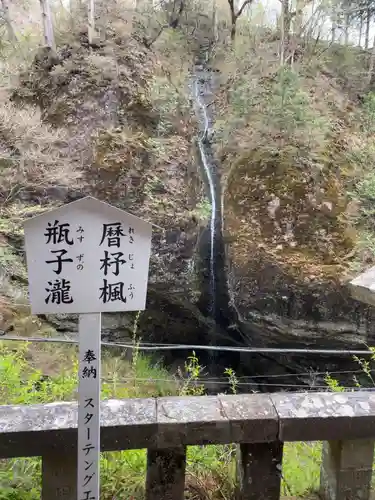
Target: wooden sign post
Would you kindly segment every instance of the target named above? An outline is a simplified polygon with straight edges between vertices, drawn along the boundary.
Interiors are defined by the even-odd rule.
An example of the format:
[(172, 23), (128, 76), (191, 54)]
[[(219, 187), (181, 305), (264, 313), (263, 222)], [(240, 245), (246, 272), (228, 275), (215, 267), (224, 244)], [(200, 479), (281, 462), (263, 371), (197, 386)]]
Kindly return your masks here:
[(101, 312), (145, 310), (151, 242), (151, 224), (134, 216), (91, 197), (87, 197), (28, 220), (25, 224), (25, 240), (31, 308), (34, 314), (79, 313), (79, 400), (78, 423), (78, 471), (77, 500), (100, 500), (100, 381), (101, 347)]

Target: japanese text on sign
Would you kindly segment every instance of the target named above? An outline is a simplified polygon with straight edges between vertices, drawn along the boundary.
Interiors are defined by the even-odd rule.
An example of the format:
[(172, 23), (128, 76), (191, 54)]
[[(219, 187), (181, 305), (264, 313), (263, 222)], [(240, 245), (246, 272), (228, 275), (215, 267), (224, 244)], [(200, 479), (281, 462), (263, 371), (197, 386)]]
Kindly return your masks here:
[(134, 255), (129, 253), (127, 260), (123, 251), (110, 251), (114, 247), (120, 249), (122, 238), (128, 238), (129, 244), (134, 245), (134, 228), (128, 227), (128, 234), (125, 233), (121, 222), (115, 222), (107, 224), (103, 224), (100, 246), (103, 246), (103, 256), (100, 261), (101, 265), (100, 269), (103, 274), (102, 286), (100, 289), (100, 298), (104, 303), (118, 301), (126, 303), (128, 299), (132, 300), (134, 297), (134, 288), (131, 282), (126, 290), (125, 282), (115, 280), (111, 277), (107, 278), (108, 274), (118, 277), (123, 266), (127, 266), (131, 270), (135, 270), (134, 261)]
[(79, 313), (79, 366), (78, 457), (77, 500), (100, 500), (100, 390), (101, 312), (141, 310), (145, 308), (151, 241), (151, 224), (93, 198), (88, 197), (25, 221), (25, 242), (31, 307), (33, 314), (52, 313)]
[(34, 313), (73, 312), (79, 313), (136, 310), (144, 310), (147, 287), (148, 270), (151, 242), (151, 226), (144, 221), (96, 200), (86, 198), (56, 210), (51, 214), (44, 214), (28, 221), (25, 226), (27, 256), (30, 286), (29, 286), (32, 309)]
[(87, 497), (94, 500), (99, 500), (100, 433), (100, 314), (89, 314), (80, 316), (79, 333), (80, 340), (79, 349), (79, 399), (78, 432), (78, 500), (83, 500)]

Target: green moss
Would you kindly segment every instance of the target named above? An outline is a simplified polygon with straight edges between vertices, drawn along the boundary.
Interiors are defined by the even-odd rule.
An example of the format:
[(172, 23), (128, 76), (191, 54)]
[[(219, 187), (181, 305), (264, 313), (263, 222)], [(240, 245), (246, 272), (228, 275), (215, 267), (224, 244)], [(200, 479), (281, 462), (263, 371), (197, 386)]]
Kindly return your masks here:
[(24, 262), (22, 258), (18, 252), (13, 248), (8, 245), (0, 246), (0, 265), (3, 270), (8, 276), (12, 276), (13, 278), (17, 278), (24, 282), (27, 281), (27, 274)]
[(94, 165), (98, 168), (115, 172), (121, 171), (125, 172), (136, 164), (140, 167), (139, 157), (149, 149), (145, 136), (142, 132), (134, 133), (130, 129), (122, 128), (113, 128), (109, 129), (104, 129), (97, 131), (94, 141), (94, 150), (95, 152)]
[(21, 222), (6, 218), (0, 218), (0, 233), (6, 235), (12, 235), (19, 236), (24, 233), (23, 232), (22, 226)]
[[(277, 144), (273, 150), (269, 145), (256, 148), (241, 155), (233, 165), (228, 179), (226, 195), (226, 207), (233, 217), (233, 221), (241, 220), (241, 226), (234, 231), (240, 231), (244, 236), (240, 245), (263, 245), (267, 251), (273, 251), (279, 246), (284, 263), (303, 267), (312, 263), (321, 267), (322, 272), (331, 276), (342, 271), (341, 261), (355, 246), (356, 233), (348, 230), (352, 227), (345, 214), (349, 199), (346, 193), (344, 183), (324, 153), (314, 159), (302, 155), (298, 148)], [(270, 211), (270, 203), (276, 199), (278, 205), (273, 215)], [(244, 248), (243, 255), (247, 254)]]
[(0, 218), (0, 233), (8, 237), (15, 238), (23, 237), (23, 223), (27, 218), (36, 216), (58, 207), (59, 203), (52, 203), (43, 206), (27, 205), (23, 203), (17, 202), (7, 206), (7, 208), (2, 210)]
[(194, 216), (203, 224), (207, 222), (211, 215), (211, 205), (210, 203), (206, 198), (198, 203), (196, 207), (191, 213), (192, 216)]

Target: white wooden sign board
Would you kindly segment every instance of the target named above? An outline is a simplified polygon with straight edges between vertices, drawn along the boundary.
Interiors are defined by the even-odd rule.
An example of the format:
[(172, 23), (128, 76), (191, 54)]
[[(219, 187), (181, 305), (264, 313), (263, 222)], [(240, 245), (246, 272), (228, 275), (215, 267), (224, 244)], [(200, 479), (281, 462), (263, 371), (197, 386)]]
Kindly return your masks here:
[(79, 313), (79, 360), (78, 467), (77, 500), (100, 500), (100, 381), (101, 343), (101, 312), (136, 311), (145, 309), (151, 241), (151, 225), (134, 216), (91, 197), (87, 197), (28, 220), (25, 224), (25, 242), (31, 307), (33, 314), (58, 313)]
[(349, 289), (352, 296), (356, 299), (360, 301), (368, 304), (375, 307), (375, 266), (374, 266), (363, 273), (349, 283)]
[(151, 241), (151, 224), (123, 211), (90, 197), (87, 197), (26, 221), (25, 226), (25, 240), (31, 308), (34, 314), (58, 313), (89, 313), (123, 311), (136, 311), (145, 309)]

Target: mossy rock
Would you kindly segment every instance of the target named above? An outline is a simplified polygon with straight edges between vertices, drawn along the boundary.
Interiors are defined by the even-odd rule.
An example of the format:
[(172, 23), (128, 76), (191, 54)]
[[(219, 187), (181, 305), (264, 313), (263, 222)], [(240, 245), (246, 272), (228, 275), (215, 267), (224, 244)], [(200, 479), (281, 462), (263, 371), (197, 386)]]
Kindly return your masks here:
[(336, 172), (332, 172), (329, 163), (315, 161), (314, 163), (299, 154), (298, 150), (290, 147), (274, 151), (264, 148), (254, 149), (241, 156), (234, 164), (227, 182), (226, 203), (233, 222), (241, 219), (241, 225), (236, 228), (226, 227), (233, 234), (239, 232), (244, 245), (246, 236), (259, 243), (272, 250), (281, 245), (284, 258), (288, 253), (291, 259), (298, 259), (298, 254), (306, 261), (319, 259), (323, 265), (335, 265), (354, 248), (355, 238), (352, 231), (348, 231), (350, 226), (345, 216), (348, 200), (344, 186)]
[(91, 109), (91, 114), (95, 111), (98, 115), (101, 109), (106, 107), (109, 98), (115, 101), (117, 120), (125, 124), (130, 118), (133, 126), (137, 124), (144, 128), (155, 128), (158, 118), (150, 101), (148, 88), (153, 62), (152, 58), (141, 45), (131, 38), (122, 41), (122, 45), (118, 46), (110, 39), (97, 46), (94, 51), (85, 42), (85, 38), (81, 37), (81, 42), (60, 47), (54, 55), (48, 48), (41, 48), (36, 55), (32, 66), (20, 75), (20, 85), (12, 92), (12, 99), (18, 102), (25, 102), (39, 105), (43, 110), (45, 119), (57, 126), (77, 124), (82, 120), (80, 109), (90, 97), (96, 104), (96, 109)]

